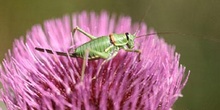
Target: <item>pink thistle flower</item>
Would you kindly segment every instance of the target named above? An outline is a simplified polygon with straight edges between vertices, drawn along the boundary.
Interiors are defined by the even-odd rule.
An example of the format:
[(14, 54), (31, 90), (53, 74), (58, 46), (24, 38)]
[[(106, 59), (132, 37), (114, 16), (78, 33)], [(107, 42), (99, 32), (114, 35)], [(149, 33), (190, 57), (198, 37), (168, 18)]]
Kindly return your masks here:
[[(142, 51), (140, 63), (137, 59), (138, 54), (121, 50), (119, 52), (116, 57), (115, 57), (103, 65), (101, 65), (103, 59), (88, 61), (87, 60), (83, 79), (81, 80), (81, 75), (83, 60), (79, 58), (74, 58), (39, 52), (35, 50), (35, 47), (47, 48), (56, 51), (68, 52), (72, 42), (71, 31), (76, 25), (87, 32), (95, 36), (109, 35), (111, 33), (123, 33), (128, 32), (134, 34), (138, 28), (139, 30), (137, 36), (155, 32), (152, 30), (149, 31), (144, 23), (139, 26), (136, 24), (132, 24), (130, 17), (121, 16), (117, 21), (114, 15), (110, 17), (105, 11), (100, 14), (82, 12), (82, 13), (73, 15), (71, 20), (69, 16), (66, 16), (61, 19), (50, 20), (45, 22), (43, 28), (39, 25), (34, 26), (26, 35), (26, 42), (22, 37), (14, 42), (13, 50), (9, 51), (2, 63), (0, 70), (0, 80), (3, 86), (3, 90), (1, 92), (1, 97), (9, 110), (24, 110), (28, 109), (41, 110), (98, 110), (96, 109), (104, 110), (109, 109), (120, 110), (118, 109), (129, 110), (143, 109), (146, 110), (167, 110), (171, 108), (176, 100), (181, 96), (181, 91), (184, 87), (187, 81), (189, 73), (184, 80), (185, 67), (179, 64), (180, 55), (176, 53), (174, 47), (167, 44), (155, 34), (135, 39), (135, 48)], [(73, 40), (76, 44), (72, 47), (76, 47), (90, 40), (88, 38), (77, 31)], [(93, 79), (96, 74), (98, 77)], [(96, 72), (100, 69), (99, 73)]]

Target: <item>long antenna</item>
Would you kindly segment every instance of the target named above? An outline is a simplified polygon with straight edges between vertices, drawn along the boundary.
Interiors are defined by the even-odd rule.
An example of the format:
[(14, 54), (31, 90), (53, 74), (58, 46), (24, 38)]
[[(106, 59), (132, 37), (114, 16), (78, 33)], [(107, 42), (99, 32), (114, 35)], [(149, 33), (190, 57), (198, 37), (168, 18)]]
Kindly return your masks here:
[[(182, 35), (187, 38), (189, 38), (193, 36), (195, 37), (196, 38), (207, 40), (216, 42), (220, 42), (220, 40), (218, 39), (214, 39), (206, 38), (205, 36), (192, 34), (187, 34), (179, 32), (157, 32), (159, 33), (155, 32), (154, 33), (146, 34), (137, 36), (136, 38), (140, 38), (141, 37), (153, 35), (160, 34), (175, 34)], [(198, 37), (198, 36), (202, 36), (200, 37)], [(194, 36), (197, 36), (197, 37), (196, 37)]]
[(137, 30), (135, 31), (134, 36), (136, 36), (136, 35), (140, 29), (141, 28), (141, 24), (144, 20), (149, 12), (149, 11), (151, 8), (151, 4), (153, 0), (151, 0), (150, 3), (150, 5), (147, 9), (144, 15), (139, 23), (140, 23), (138, 26)]
[(153, 35), (160, 34), (180, 34), (176, 32), (157, 32), (159, 33), (156, 32), (154, 33), (146, 34), (137, 36), (136, 38), (140, 38), (141, 37)]

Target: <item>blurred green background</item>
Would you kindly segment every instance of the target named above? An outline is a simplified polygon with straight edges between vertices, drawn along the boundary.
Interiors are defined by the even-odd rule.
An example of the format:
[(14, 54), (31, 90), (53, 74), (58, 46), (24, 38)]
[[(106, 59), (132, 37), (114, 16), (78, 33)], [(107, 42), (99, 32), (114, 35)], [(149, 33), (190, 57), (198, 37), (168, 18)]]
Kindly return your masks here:
[(182, 92), (184, 97), (178, 99), (173, 108), (176, 110), (213, 110), (220, 109), (220, 93), (220, 71), (219, 73), (220, 65), (219, 66), (220, 58), (220, 9), (220, 0), (142, 0), (107, 0), (103, 1), (99, 0), (47, 0), (11, 0), (5, 1), (1, 0), (0, 5), (0, 61), (2, 61), (7, 50), (12, 48), (12, 43), (15, 38), (18, 38), (26, 33), (35, 24), (42, 24), (44, 20), (61, 17), (66, 14), (70, 14), (75, 12), (79, 12), (83, 10), (100, 12), (102, 10), (106, 10), (110, 13), (115, 13), (118, 15), (122, 14), (131, 16), (134, 21), (141, 21), (146, 13), (147, 8), (151, 7), (144, 19), (148, 26), (155, 29), (158, 32), (178, 32), (183, 34), (160, 35), (169, 43), (176, 46), (177, 52), (181, 53), (181, 63), (187, 67), (187, 70), (191, 70), (191, 74), (187, 85)]

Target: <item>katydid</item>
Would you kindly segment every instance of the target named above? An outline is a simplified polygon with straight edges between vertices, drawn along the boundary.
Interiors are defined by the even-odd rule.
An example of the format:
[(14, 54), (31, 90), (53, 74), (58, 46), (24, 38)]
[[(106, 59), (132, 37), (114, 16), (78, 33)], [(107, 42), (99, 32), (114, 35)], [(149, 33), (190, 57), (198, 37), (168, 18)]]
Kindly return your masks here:
[[(99, 59), (105, 59), (103, 60), (108, 61), (110, 60), (116, 56), (120, 49), (122, 49), (128, 52), (133, 52), (138, 53), (138, 58), (140, 61), (140, 56), (141, 52), (140, 50), (134, 49), (134, 40), (136, 37), (135, 33), (134, 35), (133, 35), (129, 33), (117, 34), (111, 34), (107, 36), (96, 37), (86, 32), (80, 28), (78, 27), (77, 27), (73, 29), (73, 38), (76, 31), (78, 31), (86, 36), (91, 39), (91, 40), (83, 44), (75, 49), (74, 52), (70, 53), (61, 52), (55, 51), (56, 55), (67, 56), (79, 58), (85, 58), (85, 51), (87, 50), (89, 51), (88, 55), (88, 59), (90, 60)], [(42, 52), (46, 52), (52, 54), (53, 54), (53, 52), (52, 50), (36, 47), (35, 48), (35, 49)]]

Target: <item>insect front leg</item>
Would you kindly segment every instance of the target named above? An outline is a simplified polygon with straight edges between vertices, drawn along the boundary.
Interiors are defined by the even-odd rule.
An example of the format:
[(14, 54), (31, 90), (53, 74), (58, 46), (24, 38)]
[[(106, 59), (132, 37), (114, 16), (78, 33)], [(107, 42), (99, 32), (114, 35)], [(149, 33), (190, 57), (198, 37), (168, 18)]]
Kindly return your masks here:
[(91, 40), (96, 39), (96, 37), (86, 32), (82, 29), (77, 26), (73, 29), (72, 34), (73, 38), (74, 36), (74, 35), (76, 31), (76, 30), (80, 32), (91, 39)]
[(141, 56), (141, 51), (140, 50), (130, 49), (125, 49), (125, 51), (129, 52), (133, 52), (138, 53), (138, 61), (141, 61), (140, 54)]

